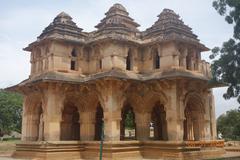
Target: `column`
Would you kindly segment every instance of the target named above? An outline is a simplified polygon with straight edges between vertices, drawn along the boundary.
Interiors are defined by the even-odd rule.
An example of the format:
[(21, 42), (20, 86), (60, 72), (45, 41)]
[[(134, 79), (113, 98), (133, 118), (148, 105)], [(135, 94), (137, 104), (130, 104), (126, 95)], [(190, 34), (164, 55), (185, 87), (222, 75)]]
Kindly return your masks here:
[(105, 140), (108, 141), (119, 141), (120, 139), (120, 129), (121, 113), (121, 109), (123, 105), (124, 100), (125, 100), (124, 96), (124, 92), (128, 86), (129, 85), (125, 82), (114, 80), (110, 80), (108, 81), (99, 81), (97, 85), (97, 90), (101, 104), (104, 110), (104, 124)]
[(136, 132), (137, 140), (148, 140), (150, 135), (150, 119), (151, 114), (149, 113), (142, 113), (136, 112), (135, 114), (136, 128)]
[(95, 112), (91, 112), (89, 111), (87, 112), (80, 112), (80, 140), (83, 141), (92, 141), (94, 140), (95, 132)]
[[(30, 134), (28, 138), (30, 141), (37, 141), (38, 139), (38, 134), (39, 130), (38, 129), (39, 125), (39, 121), (36, 119), (37, 118), (32, 116), (31, 120), (29, 122), (29, 130), (28, 130)], [(34, 116), (36, 116), (35, 114)]]
[(27, 121), (28, 123), (28, 116), (26, 110), (26, 104), (27, 106), (26, 99), (27, 99), (25, 95), (24, 97), (23, 102), (23, 107), (22, 122), (22, 130), (21, 134), (22, 132), (21, 139), (23, 141), (27, 141), (27, 137), (28, 131), (27, 132), (28, 125)]
[(44, 123), (44, 139), (47, 141), (60, 141), (61, 129), (62, 113), (61, 111), (63, 107), (63, 103), (64, 97), (62, 92), (56, 87), (58, 86), (53, 86), (53, 84), (49, 84), (49, 85), (44, 95), (45, 95), (44, 99), (45, 111), (44, 116), (45, 114)]
[[(179, 98), (179, 119), (178, 121), (180, 128), (178, 135), (179, 133), (179, 140), (184, 140), (184, 135), (185, 137), (187, 133), (187, 120), (185, 116), (185, 109), (184, 111), (185, 107), (184, 101), (184, 97), (182, 94)], [(186, 124), (184, 124), (185, 122)]]
[(186, 48), (184, 48), (182, 55), (182, 60), (181, 64), (182, 62), (181, 66), (185, 69), (188, 67), (186, 67), (187, 65), (187, 61), (186, 57), (188, 53), (188, 49)]
[(189, 118), (188, 125), (188, 134), (187, 132), (188, 136), (188, 140), (194, 140), (194, 132), (193, 125), (194, 127), (192, 118)]
[(114, 112), (104, 112), (104, 135), (105, 135), (104, 139), (107, 141), (120, 141), (120, 127), (121, 115), (121, 111), (118, 111)]
[(194, 59), (191, 55), (190, 60), (190, 70), (194, 71), (195, 70), (194, 67)]
[(177, 119), (177, 115), (175, 111), (171, 110), (168, 109), (166, 113), (167, 117), (166, 118), (167, 124), (167, 128), (168, 140), (171, 141), (177, 141), (182, 139), (183, 138), (178, 135), (182, 135), (178, 133), (180, 130), (180, 125), (178, 123)]
[(183, 139), (182, 130), (182, 124), (180, 124), (179, 120), (180, 116), (179, 114), (178, 107), (180, 106), (179, 101), (179, 100), (177, 97), (177, 87), (176, 83), (174, 84), (172, 84), (171, 90), (168, 92), (170, 93), (169, 97), (169, 101), (166, 105), (166, 114), (167, 128), (168, 140), (173, 141), (179, 141)]
[(29, 108), (33, 109), (33, 108), (37, 106), (32, 106), (33, 104), (28, 100), (31, 99), (26, 97), (24, 98), (23, 111), (22, 129), (22, 141), (34, 141), (38, 140), (38, 128), (39, 122), (38, 115), (34, 114), (34, 113), (32, 110), (31, 113)]
[(200, 123), (199, 125), (200, 121), (196, 119), (194, 119), (193, 122), (193, 131), (194, 135), (192, 136), (194, 136), (194, 140), (195, 140), (199, 141), (201, 138), (201, 134)]
[(204, 137), (201, 138), (205, 140), (210, 140), (211, 138), (210, 122), (210, 120), (205, 120), (204, 122), (203, 120), (203, 125), (204, 125), (203, 129), (204, 133), (203, 132), (204, 136), (203, 134)]

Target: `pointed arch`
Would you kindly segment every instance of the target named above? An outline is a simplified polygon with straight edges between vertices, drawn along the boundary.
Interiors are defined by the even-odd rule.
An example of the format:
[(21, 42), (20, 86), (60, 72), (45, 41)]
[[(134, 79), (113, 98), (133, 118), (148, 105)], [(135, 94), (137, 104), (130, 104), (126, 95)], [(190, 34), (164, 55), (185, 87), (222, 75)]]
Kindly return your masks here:
[(79, 94), (74, 91), (70, 90), (71, 91), (66, 91), (66, 96), (65, 96), (63, 101), (63, 105), (61, 109), (62, 115), (61, 127), (60, 136), (60, 140), (67, 140), (65, 141), (74, 140), (80, 140), (80, 120), (81, 116), (80, 111), (84, 109), (84, 106), (81, 100), (82, 99), (79, 95)]
[(61, 134), (60, 139), (63, 140), (80, 140), (80, 125), (79, 121), (80, 117), (79, 113), (78, 108), (75, 104), (68, 101), (65, 101), (62, 113), (61, 131)]
[(24, 116), (26, 119), (26, 123), (28, 124), (25, 124), (27, 128), (26, 129), (27, 134), (26, 136), (27, 140), (34, 141), (40, 141), (44, 140), (44, 111), (43, 104), (41, 100), (41, 96), (39, 95), (28, 95), (25, 102), (25, 106)]
[(166, 113), (164, 105), (159, 101), (155, 103), (156, 104), (152, 107), (151, 118), (151, 124), (153, 128), (153, 139), (156, 140), (166, 140), (168, 139), (167, 132), (167, 128)]
[(184, 110), (184, 120), (183, 125), (184, 130), (183, 139), (187, 141), (192, 140), (196, 141), (201, 140), (201, 139), (204, 135), (204, 122), (203, 124), (204, 118), (204, 112), (205, 114), (204, 104), (202, 99), (200, 95), (196, 93), (192, 92), (186, 94), (185, 100), (184, 105), (185, 103)]

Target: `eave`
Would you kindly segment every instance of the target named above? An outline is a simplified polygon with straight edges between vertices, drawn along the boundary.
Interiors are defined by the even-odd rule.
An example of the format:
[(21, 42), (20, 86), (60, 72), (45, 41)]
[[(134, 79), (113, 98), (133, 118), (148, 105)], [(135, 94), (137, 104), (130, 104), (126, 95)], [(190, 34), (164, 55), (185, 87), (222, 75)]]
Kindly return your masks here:
[(154, 72), (145, 74), (144, 73), (140, 74), (136, 74), (136, 73), (130, 71), (128, 72), (124, 72), (120, 70), (116, 69), (114, 69), (109, 71), (97, 73), (97, 74), (82, 76), (83, 75), (77, 76), (70, 76), (66, 74), (57, 72), (49, 72), (23, 81), (17, 85), (10, 87), (9, 87), (4, 90), (10, 91), (21, 92), (21, 88), (34, 85), (35, 84), (49, 82), (63, 83), (74, 84), (78, 84), (91, 83), (97, 81), (95, 80), (110, 79), (124, 80), (127, 81), (144, 82), (160, 80), (160, 81), (169, 80), (179, 79), (194, 80), (205, 81), (206, 85), (209, 80), (209, 78), (200, 75), (192, 74), (189, 72), (173, 69), (166, 71), (163, 72), (159, 71)]

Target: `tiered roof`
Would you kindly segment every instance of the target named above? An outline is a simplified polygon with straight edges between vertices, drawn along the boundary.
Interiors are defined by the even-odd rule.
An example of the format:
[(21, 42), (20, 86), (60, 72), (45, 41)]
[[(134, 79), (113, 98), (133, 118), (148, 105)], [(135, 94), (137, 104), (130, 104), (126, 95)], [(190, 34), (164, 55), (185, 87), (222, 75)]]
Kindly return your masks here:
[(170, 40), (183, 41), (197, 44), (200, 45), (201, 49), (205, 47), (200, 44), (199, 44), (199, 40), (197, 36), (192, 32), (192, 28), (184, 24), (184, 23), (180, 18), (180, 16), (176, 14), (173, 10), (168, 9), (164, 9), (160, 14), (158, 17), (160, 18), (149, 28), (147, 29), (146, 30), (143, 35), (144, 39), (149, 39), (149, 38), (161, 40)]
[(44, 29), (42, 33), (38, 38), (39, 40), (51, 37), (56, 38), (64, 38), (68, 39), (77, 38), (82, 38), (86, 36), (82, 33), (82, 29), (77, 26), (75, 22), (72, 21), (72, 17), (67, 14), (68, 13), (62, 12), (60, 14), (55, 17), (52, 23), (50, 23), (50, 25)]
[(130, 16), (129, 18), (129, 14), (127, 11), (122, 5), (117, 3), (118, 4), (114, 4), (105, 14), (107, 16), (103, 19), (101, 21), (98, 25), (94, 26), (98, 29), (98, 32), (108, 33), (115, 32), (119, 32), (123, 34), (127, 34), (131, 32), (139, 32), (137, 28), (137, 27), (141, 26), (135, 22), (134, 21)]
[(32, 46), (40, 42), (41, 40), (51, 38), (69, 41), (84, 43), (86, 44), (96, 42), (104, 39), (126, 41), (130, 41), (134, 43), (141, 44), (160, 43), (168, 41), (179, 41), (184, 43), (188, 43), (196, 46), (202, 51), (209, 50), (202, 44), (201, 44), (197, 36), (193, 33), (191, 28), (187, 26), (173, 10), (168, 9), (164, 9), (162, 13), (158, 17), (160, 18), (152, 26), (145, 31), (141, 32), (137, 29), (139, 26), (129, 15), (127, 11), (122, 5), (117, 3), (112, 6), (105, 14), (106, 16), (101, 20), (99, 24), (95, 26), (98, 30), (88, 33), (84, 32), (73, 22), (71, 17), (67, 14), (63, 12), (59, 14), (49, 26), (44, 29), (43, 33), (39, 36), (37, 41), (31, 44), (25, 49), (30, 51)]

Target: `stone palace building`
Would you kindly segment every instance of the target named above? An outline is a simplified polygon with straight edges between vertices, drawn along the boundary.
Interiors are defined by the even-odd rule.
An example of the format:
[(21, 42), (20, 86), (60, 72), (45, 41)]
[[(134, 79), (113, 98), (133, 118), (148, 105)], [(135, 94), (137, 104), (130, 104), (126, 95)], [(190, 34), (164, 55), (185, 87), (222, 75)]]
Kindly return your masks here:
[[(149, 28), (144, 31), (138, 31), (139, 24), (132, 19), (126, 9), (120, 4), (114, 4), (106, 13), (104, 18), (95, 26), (97, 30), (90, 32), (85, 32), (74, 23), (71, 17), (63, 12), (58, 15), (49, 26), (45, 28), (36, 41), (23, 49), (30, 52), (31, 72), (29, 78), (14, 86), (7, 89), (8, 90), (22, 93), (24, 97), (22, 129), (22, 141), (16, 145), (15, 157), (51, 159), (98, 159), (101, 134), (101, 129), (104, 123), (103, 159), (158, 159), (162, 158), (169, 159), (194, 159), (219, 156), (224, 153), (222, 141), (217, 141), (214, 98), (212, 92), (213, 85), (208, 82), (211, 78), (210, 64), (201, 59), (201, 52), (210, 50), (203, 45), (192, 31), (180, 18), (174, 11), (165, 8), (160, 14), (157, 21)], [(135, 134), (129, 138), (125, 131), (126, 115), (131, 112), (133, 116)]]

